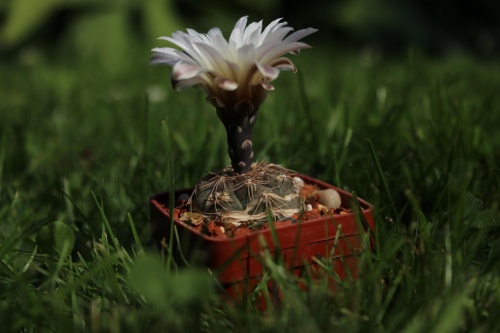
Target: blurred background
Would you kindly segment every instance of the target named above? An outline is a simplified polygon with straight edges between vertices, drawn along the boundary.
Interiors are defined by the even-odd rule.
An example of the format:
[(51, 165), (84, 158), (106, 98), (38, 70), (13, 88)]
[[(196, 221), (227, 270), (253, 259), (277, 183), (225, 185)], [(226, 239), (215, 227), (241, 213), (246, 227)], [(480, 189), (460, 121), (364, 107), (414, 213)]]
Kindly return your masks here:
[(154, 39), (188, 27), (204, 32), (213, 26), (219, 26), (227, 36), (237, 19), (244, 15), (249, 15), (252, 22), (263, 19), (265, 25), (277, 17), (282, 17), (293, 27), (297, 29), (313, 26), (321, 31), (312, 37), (322, 42), (314, 44), (325, 48), (367, 50), (382, 55), (402, 54), (409, 49), (417, 49), (425, 53), (438, 56), (453, 53), (469, 53), (488, 60), (500, 53), (500, 0), (328, 0), (289, 1), (281, 0), (235, 0), (230, 2), (218, 0), (4, 0), (0, 3), (0, 57), (4, 59), (20, 59), (28, 62), (44, 55), (52, 59), (100, 63), (106, 71), (117, 72), (124, 66), (131, 65), (130, 60), (143, 53), (147, 59), (151, 47), (168, 45)]

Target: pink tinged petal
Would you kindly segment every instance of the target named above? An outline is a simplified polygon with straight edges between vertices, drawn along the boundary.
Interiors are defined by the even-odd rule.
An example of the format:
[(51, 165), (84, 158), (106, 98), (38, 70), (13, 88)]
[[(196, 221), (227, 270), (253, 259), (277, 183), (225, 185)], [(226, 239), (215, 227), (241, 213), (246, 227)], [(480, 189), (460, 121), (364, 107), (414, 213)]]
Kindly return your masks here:
[(177, 91), (182, 91), (192, 87), (196, 87), (201, 88), (198, 86), (205, 86), (204, 81), (198, 77), (190, 79), (184, 80), (175, 80), (172, 76), (171, 81), (172, 87)]
[(270, 84), (269, 83), (265, 81), (262, 81), (257, 84), (257, 85), (261, 86), (264, 90), (268, 91), (272, 91), (275, 90), (275, 87)]
[(270, 62), (269, 66), (276, 68), (280, 70), (292, 70), (295, 74), (297, 71), (296, 66), (294, 65), (292, 61), (287, 58), (283, 57), (275, 59), (271, 62)]
[(262, 64), (257, 62), (256, 65), (258, 69), (265, 79), (267, 81), (271, 81), (277, 78), (279, 74), (279, 69), (266, 65)]
[(318, 29), (311, 28), (307, 28), (305, 29), (299, 30), (293, 33), (284, 39), (283, 42), (287, 43), (294, 42), (295, 42), (313, 33), (318, 31)]
[(220, 88), (227, 91), (233, 91), (237, 89), (238, 88), (238, 84), (235, 82), (226, 78), (220, 77), (218, 77), (214, 79), (214, 83)]
[(195, 65), (187, 63), (181, 62), (179, 62), (175, 64), (173, 68), (172, 75), (173, 80), (179, 81), (180, 80), (184, 80), (193, 78), (197, 76), (201, 73), (208, 71), (208, 70), (202, 67)]

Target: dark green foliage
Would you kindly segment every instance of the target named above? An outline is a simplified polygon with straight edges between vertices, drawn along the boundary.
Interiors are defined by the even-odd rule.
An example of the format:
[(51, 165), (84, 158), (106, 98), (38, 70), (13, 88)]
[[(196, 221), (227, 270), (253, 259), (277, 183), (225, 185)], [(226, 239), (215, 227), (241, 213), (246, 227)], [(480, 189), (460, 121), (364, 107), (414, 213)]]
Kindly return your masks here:
[[(193, 187), (204, 174), (228, 166), (225, 131), (211, 106), (204, 104), (200, 91), (173, 93), (163, 73), (148, 67), (149, 53), (130, 59), (134, 64), (112, 77), (92, 63), (62, 57), (53, 59), (34, 49), (0, 63), (0, 320), (4, 332), (122, 331), (126, 332), (247, 331), (278, 332), (424, 332), (499, 331), (500, 302), (500, 244), (498, 235), (500, 191), (500, 134), (498, 130), (500, 66), (497, 62), (484, 63), (462, 55), (436, 61), (412, 51), (400, 59), (379, 58), (369, 53), (341, 53), (319, 46), (297, 58), (298, 77), (285, 72), (259, 111), (259, 123), (254, 132), (255, 159), (276, 163), (344, 188), (376, 205), (376, 251), (358, 254), (363, 265), (357, 282), (340, 280), (324, 257), (318, 259), (320, 283), (312, 283), (312, 272), (306, 269), (300, 278), (292, 277), (271, 253), (264, 254), (265, 275), (256, 292), (233, 306), (218, 293), (221, 287), (208, 271), (172, 260), (167, 243), (163, 252), (150, 243), (148, 196), (161, 191)], [(282, 299), (264, 315), (253, 309), (268, 282), (281, 290)], [(51, 229), (57, 251), (47, 248), (37, 235)], [(59, 236), (75, 234), (74, 246), (57, 246)], [(336, 292), (326, 288), (327, 278), (336, 282)], [(271, 303), (273, 292), (263, 295)]]

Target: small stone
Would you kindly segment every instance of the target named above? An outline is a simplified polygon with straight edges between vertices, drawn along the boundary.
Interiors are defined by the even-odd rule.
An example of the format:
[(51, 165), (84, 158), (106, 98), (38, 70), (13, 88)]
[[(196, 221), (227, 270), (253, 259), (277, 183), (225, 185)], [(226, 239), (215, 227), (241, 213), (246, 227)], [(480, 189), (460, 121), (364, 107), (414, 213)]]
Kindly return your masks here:
[(318, 202), (323, 205), (329, 208), (338, 209), (341, 205), (341, 199), (339, 194), (336, 190), (332, 189), (325, 189), (327, 190), (322, 190), (318, 191), (319, 197), (320, 195)]
[(311, 203), (310, 205), (309, 203), (306, 207), (306, 211), (308, 211), (308, 212), (313, 210)]
[(181, 221), (197, 226), (203, 224), (204, 220), (203, 221), (203, 217), (201, 214), (195, 213), (185, 212), (180, 218)]
[(320, 211), (321, 212), (325, 214), (328, 213), (329, 209), (328, 207), (321, 204), (318, 204), (318, 208)]
[(305, 184), (301, 177), (294, 177), (293, 180), (294, 185), (297, 190), (297, 192), (299, 192), (303, 189)]

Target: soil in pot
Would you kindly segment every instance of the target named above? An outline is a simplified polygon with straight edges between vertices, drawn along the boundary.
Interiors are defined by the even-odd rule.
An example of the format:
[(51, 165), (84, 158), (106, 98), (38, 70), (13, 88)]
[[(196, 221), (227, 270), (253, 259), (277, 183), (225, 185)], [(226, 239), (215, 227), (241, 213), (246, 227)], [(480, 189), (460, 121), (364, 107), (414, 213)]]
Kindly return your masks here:
[[(218, 239), (225, 239), (249, 234), (270, 228), (269, 223), (248, 224), (244, 223), (237, 225), (230, 223), (226, 223), (218, 219), (206, 221), (199, 214), (191, 213), (191, 204), (189, 199), (185, 199), (175, 203), (174, 217), (186, 223), (195, 229), (211, 237)], [(295, 214), (283, 221), (273, 221), (277, 228), (294, 224), (300, 222), (315, 220), (332, 216), (337, 216), (351, 213), (351, 208), (346, 208), (341, 206), (337, 208), (328, 208), (320, 203), (321, 199), (320, 188), (314, 184), (305, 184), (300, 191), (300, 195), (305, 203), (305, 210)], [(169, 212), (168, 206), (162, 205), (165, 210)]]

